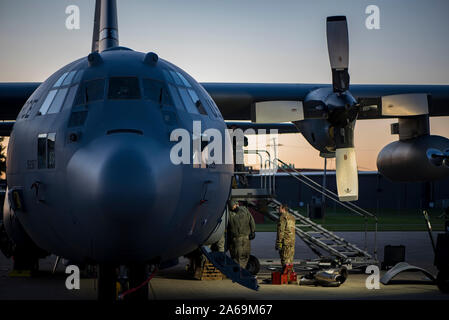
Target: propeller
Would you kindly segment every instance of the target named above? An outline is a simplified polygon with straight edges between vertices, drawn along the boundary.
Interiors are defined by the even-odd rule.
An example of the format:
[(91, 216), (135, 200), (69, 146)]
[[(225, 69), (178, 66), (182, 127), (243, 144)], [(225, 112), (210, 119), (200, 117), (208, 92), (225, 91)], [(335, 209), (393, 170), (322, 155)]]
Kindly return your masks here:
[[(425, 93), (407, 93), (385, 96), (364, 98), (357, 101), (349, 90), (350, 83), (349, 68), (349, 41), (347, 20), (345, 16), (332, 16), (326, 18), (326, 29), (327, 43), (330, 65), (332, 73), (332, 87), (320, 87), (309, 92), (303, 102), (303, 114), (305, 121), (299, 121), (295, 123), (302, 131), (304, 136), (311, 144), (323, 154), (335, 154), (336, 160), (336, 170), (337, 190), (340, 201), (353, 201), (358, 200), (358, 173), (356, 156), (354, 148), (354, 130), (356, 121), (360, 112), (367, 112), (373, 109), (381, 109), (381, 116), (407, 117), (428, 114), (430, 97)], [(440, 154), (435, 154), (429, 159), (433, 163), (441, 163), (449, 166), (449, 159)], [(304, 134), (308, 129), (312, 134)], [(306, 121), (312, 118), (312, 122)]]
[[(345, 16), (334, 16), (326, 18), (326, 30), (329, 59), (332, 73), (332, 88), (328, 87), (317, 88), (308, 93), (303, 102), (305, 119), (326, 119), (325, 133), (326, 137), (325, 142), (317, 145), (322, 153), (331, 154), (335, 153), (336, 159), (336, 175), (338, 196), (340, 201), (351, 201), (358, 200), (358, 177), (357, 164), (354, 146), (354, 127), (361, 106), (349, 91), (350, 77), (348, 72), (349, 60), (349, 46), (347, 20)], [(312, 144), (316, 139), (312, 138)]]
[(359, 109), (356, 99), (349, 92), (350, 77), (348, 72), (349, 58), (349, 42), (347, 21), (345, 16), (335, 16), (327, 18), (326, 23), (328, 52), (332, 74), (332, 84), (333, 94), (326, 102), (329, 113), (328, 119), (332, 125), (333, 132), (333, 136), (335, 143), (336, 169), (336, 175), (338, 196), (341, 201), (354, 201), (358, 199), (358, 174), (356, 156), (354, 148), (354, 128)]

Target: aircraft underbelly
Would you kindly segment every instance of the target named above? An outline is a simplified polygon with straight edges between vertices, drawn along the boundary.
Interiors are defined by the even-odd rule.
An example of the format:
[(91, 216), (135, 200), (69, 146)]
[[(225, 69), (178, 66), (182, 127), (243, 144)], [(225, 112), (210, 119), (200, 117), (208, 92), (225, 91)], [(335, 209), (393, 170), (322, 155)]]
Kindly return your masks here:
[[(187, 167), (181, 175), (183, 183), (176, 189), (175, 181), (169, 179), (181, 180), (173, 172), (164, 179), (174, 193), (170, 196), (149, 197), (133, 192), (129, 193), (124, 189), (113, 190), (112, 194), (95, 194), (94, 189), (89, 189), (92, 181), (82, 181), (84, 187), (58, 179), (68, 179), (77, 182), (68, 175), (52, 173), (23, 176), (19, 175), (8, 177), (12, 185), (30, 185), (35, 181), (41, 181), (39, 194), (33, 189), (24, 188), (24, 195), (26, 199), (27, 213), (19, 214), (20, 219), (28, 233), (37, 244), (48, 251), (76, 261), (136, 261), (158, 259), (165, 260), (188, 253), (203, 243), (214, 229), (221, 216), (227, 198), (230, 181), (230, 173), (225, 171), (211, 174), (203, 169), (192, 170)], [(68, 188), (62, 192), (57, 188), (62, 184)], [(183, 194), (181, 198), (176, 195)]]

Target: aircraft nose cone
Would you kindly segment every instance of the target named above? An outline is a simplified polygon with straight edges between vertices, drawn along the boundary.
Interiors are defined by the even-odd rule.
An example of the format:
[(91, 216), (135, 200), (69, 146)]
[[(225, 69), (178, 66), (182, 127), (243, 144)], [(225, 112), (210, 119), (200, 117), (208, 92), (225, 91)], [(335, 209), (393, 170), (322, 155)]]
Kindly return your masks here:
[(90, 230), (90, 235), (93, 249), (91, 254), (98, 260), (124, 259), (133, 260), (138, 260), (143, 256), (153, 256), (156, 252), (149, 252), (164, 236), (164, 231), (167, 227), (178, 201), (179, 189), (179, 171), (169, 160), (169, 152), (164, 149), (157, 142), (144, 137), (125, 135), (115, 135), (102, 138), (77, 151), (70, 161), (68, 168), (68, 179), (76, 212), (84, 227)]
[(158, 174), (158, 168), (163, 171), (162, 165), (157, 163), (145, 150), (135, 145), (118, 144), (104, 155), (104, 158), (100, 160), (99, 167), (95, 173), (97, 180), (96, 195), (103, 210), (109, 212), (111, 217), (116, 215), (115, 219), (122, 220), (128, 220), (132, 218), (142, 218), (135, 214), (130, 216), (119, 213), (124, 211), (131, 212), (139, 212), (139, 215), (144, 211), (151, 208), (156, 196), (158, 185), (158, 180), (161, 180)]

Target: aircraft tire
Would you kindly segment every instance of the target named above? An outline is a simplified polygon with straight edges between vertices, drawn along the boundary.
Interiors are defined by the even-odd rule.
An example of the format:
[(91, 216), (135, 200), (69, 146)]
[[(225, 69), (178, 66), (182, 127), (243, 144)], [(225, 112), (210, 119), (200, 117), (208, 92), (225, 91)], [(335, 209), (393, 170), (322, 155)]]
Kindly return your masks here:
[(252, 275), (257, 275), (260, 270), (260, 263), (256, 256), (250, 255), (246, 268)]

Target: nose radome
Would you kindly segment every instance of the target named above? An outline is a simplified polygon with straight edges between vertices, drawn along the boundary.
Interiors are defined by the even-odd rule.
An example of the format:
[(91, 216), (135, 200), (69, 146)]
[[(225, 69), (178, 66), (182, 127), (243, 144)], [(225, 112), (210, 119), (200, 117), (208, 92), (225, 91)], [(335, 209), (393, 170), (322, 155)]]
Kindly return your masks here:
[[(97, 210), (97, 215), (101, 213), (108, 215), (108, 220), (113, 219), (116, 214), (118, 220), (125, 217), (129, 220), (152, 209), (158, 193), (163, 194), (170, 190), (163, 190), (163, 186), (158, 183), (164, 173), (166, 164), (159, 162), (157, 153), (151, 151), (159, 149), (149, 140), (139, 136), (127, 134), (119, 134), (103, 137), (78, 150), (71, 159), (68, 168), (68, 183), (74, 185), (73, 190), (78, 195), (80, 201), (87, 201)], [(89, 207), (89, 211), (94, 209)]]
[(100, 206), (105, 212), (109, 212), (110, 218), (123, 219), (128, 220), (133, 217), (141, 219), (140, 215), (144, 212), (151, 210), (156, 198), (158, 174), (157, 170), (158, 166), (147, 152), (135, 144), (124, 144), (118, 143), (115, 147), (108, 151), (98, 172), (96, 173), (98, 178), (98, 183), (96, 195)]
[[(104, 137), (77, 151), (70, 161), (67, 174), (68, 182), (73, 193), (72, 200), (79, 211), (75, 213), (91, 225), (95, 246), (102, 255), (107, 255), (110, 250), (114, 250), (118, 256), (120, 252), (128, 254), (151, 254), (142, 252), (150, 247), (147, 243), (160, 241), (165, 236), (164, 231), (177, 205), (180, 189), (179, 168), (174, 167), (165, 153), (169, 152), (150, 139), (136, 135), (124, 134), (119, 134)], [(96, 225), (98, 230), (93, 230)]]

